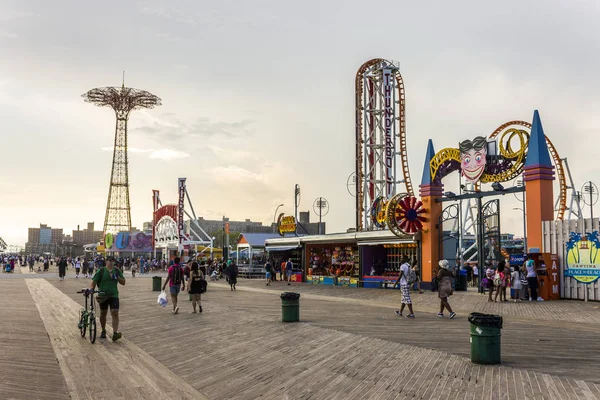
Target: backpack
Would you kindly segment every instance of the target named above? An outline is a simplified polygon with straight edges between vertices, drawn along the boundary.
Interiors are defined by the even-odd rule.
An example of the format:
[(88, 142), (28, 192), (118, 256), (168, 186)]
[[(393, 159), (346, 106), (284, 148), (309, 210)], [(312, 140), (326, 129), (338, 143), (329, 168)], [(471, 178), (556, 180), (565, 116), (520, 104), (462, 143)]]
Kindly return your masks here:
[(439, 289), (439, 283), (437, 277), (433, 277), (432, 279), (431, 286), (431, 291), (434, 292), (438, 291)]
[(500, 286), (501, 282), (500, 281), (500, 274), (498, 273), (496, 273), (494, 277), (493, 282), (494, 286)]
[(207, 283), (206, 279), (201, 279), (200, 282), (200, 293), (205, 293), (207, 290)]
[(408, 284), (411, 285), (415, 283), (417, 279), (416, 273), (413, 269), (409, 269), (409, 273), (407, 277)]
[(268, 272), (272, 272), (272, 268), (270, 263), (268, 261), (265, 265), (265, 271)]
[(182, 280), (182, 271), (180, 265), (174, 265), (173, 272), (173, 276), (172, 274), (171, 281), (172, 281), (174, 286), (180, 285)]

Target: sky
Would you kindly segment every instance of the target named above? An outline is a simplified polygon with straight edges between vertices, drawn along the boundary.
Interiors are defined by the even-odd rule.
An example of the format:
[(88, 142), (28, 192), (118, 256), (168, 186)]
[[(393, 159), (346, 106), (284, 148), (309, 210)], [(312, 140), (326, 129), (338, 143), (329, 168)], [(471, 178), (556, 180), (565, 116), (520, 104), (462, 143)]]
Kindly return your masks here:
[[(284, 204), (280, 211), (293, 214), (294, 184), (301, 185), (301, 210), (311, 210), (316, 197), (325, 197), (331, 205), (325, 220), (329, 233), (354, 227), (354, 200), (345, 185), (354, 168), (354, 77), (361, 64), (375, 57), (398, 61), (405, 84), (408, 152), (412, 182), (420, 183), (427, 141), (431, 137), (437, 150), (479, 135), (488, 135), (509, 119), (531, 121), (535, 108), (539, 110), (546, 135), (552, 139), (561, 157), (567, 157), (577, 189), (587, 180), (599, 181), (598, 149), (600, 128), (600, 4), (596, 1), (434, 1), (428, 2), (384, 1), (368, 5), (363, 1), (282, 1), (126, 0), (84, 1), (0, 0), (0, 116), (2, 123), (0, 193), (0, 235), (9, 244), (24, 245), (28, 228), (44, 223), (68, 232), (93, 220), (102, 229), (111, 167), (115, 120), (113, 111), (85, 103), (80, 95), (95, 87), (121, 85), (124, 70), (126, 86), (147, 90), (163, 99), (160, 108), (132, 112), (129, 123), (131, 216), (134, 227), (152, 219), (151, 189), (160, 189), (163, 202), (176, 202), (178, 177), (186, 177), (196, 214), (208, 219), (250, 219), (270, 224), (277, 205)], [(517, 198), (502, 196), (502, 230), (522, 235), (522, 216)]]

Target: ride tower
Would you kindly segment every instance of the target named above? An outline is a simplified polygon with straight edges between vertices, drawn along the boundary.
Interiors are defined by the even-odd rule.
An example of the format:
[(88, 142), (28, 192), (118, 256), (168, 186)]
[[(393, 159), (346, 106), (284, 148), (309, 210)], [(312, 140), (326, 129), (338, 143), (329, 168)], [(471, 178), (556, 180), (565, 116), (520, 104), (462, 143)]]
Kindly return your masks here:
[(357, 72), (355, 80), (356, 123), (356, 227), (357, 231), (383, 229), (385, 223), (379, 223), (371, 215), (377, 208), (376, 204), (386, 204), (397, 192), (397, 184), (404, 182), (406, 195), (414, 195), (409, 173), (406, 140), (405, 97), (403, 80), (399, 70), (399, 63), (377, 58), (364, 63)]
[(104, 226), (103, 237), (108, 233), (117, 234), (122, 231), (131, 231), (128, 168), (127, 133), (127, 123), (131, 111), (144, 108), (150, 109), (162, 104), (160, 98), (146, 91), (132, 88), (124, 87), (124, 81), (121, 87), (105, 87), (93, 89), (82, 95), (85, 101), (101, 107), (110, 107), (115, 111), (116, 119), (115, 135), (112, 167)]

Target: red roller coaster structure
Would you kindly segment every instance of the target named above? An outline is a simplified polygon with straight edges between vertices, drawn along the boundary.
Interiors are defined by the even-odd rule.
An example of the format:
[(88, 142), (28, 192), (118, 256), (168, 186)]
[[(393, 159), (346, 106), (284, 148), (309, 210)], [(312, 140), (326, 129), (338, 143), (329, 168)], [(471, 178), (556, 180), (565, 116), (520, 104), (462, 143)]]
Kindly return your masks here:
[[(414, 193), (410, 177), (406, 144), (406, 124), (404, 84), (397, 62), (377, 58), (366, 62), (358, 69), (355, 80), (356, 126), (356, 229), (360, 231), (364, 230), (383, 229), (371, 219), (369, 211), (376, 199), (383, 197), (388, 200), (397, 193), (396, 187), (397, 183), (403, 183), (407, 194), (413, 197)], [(396, 174), (399, 158), (403, 178), (399, 181)]]

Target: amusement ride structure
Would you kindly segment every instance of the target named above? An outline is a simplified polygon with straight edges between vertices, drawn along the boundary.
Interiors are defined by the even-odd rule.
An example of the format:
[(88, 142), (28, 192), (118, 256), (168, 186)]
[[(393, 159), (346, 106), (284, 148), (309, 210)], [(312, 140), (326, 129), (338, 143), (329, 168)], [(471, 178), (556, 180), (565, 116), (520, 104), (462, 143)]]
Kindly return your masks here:
[[(357, 231), (381, 229), (382, 224), (370, 217), (369, 211), (376, 201), (381, 205), (396, 194), (396, 184), (403, 184), (408, 195), (414, 195), (408, 164), (408, 158), (406, 146), (406, 128), (404, 84), (399, 69), (399, 63), (378, 58), (364, 63), (357, 72), (355, 80), (356, 124), (356, 186), (356, 227)], [(402, 179), (398, 179), (398, 168), (400, 168)], [(380, 206), (380, 215), (385, 214)]]
[(108, 233), (115, 234), (124, 231), (131, 231), (131, 224), (128, 169), (127, 126), (129, 115), (133, 110), (146, 108), (150, 109), (161, 104), (160, 98), (146, 91), (124, 87), (124, 81), (121, 87), (105, 87), (93, 89), (82, 95), (85, 101), (102, 107), (110, 107), (115, 111), (116, 119), (115, 135), (111, 175), (104, 226), (104, 236)]
[[(498, 256), (501, 252), (499, 224), (499, 200), (491, 200), (482, 206), (481, 197), (526, 191), (528, 209), (527, 226), (534, 230), (534, 243), (539, 245), (542, 221), (563, 220), (568, 210), (568, 218), (580, 216), (579, 200), (566, 160), (561, 158), (551, 140), (544, 133), (536, 110), (533, 123), (515, 120), (502, 124), (487, 137), (479, 137), (461, 142), (459, 148), (445, 148), (436, 153), (430, 140), (427, 152), (426, 166), (420, 188), (421, 199), (416, 199), (408, 166), (404, 84), (398, 63), (378, 58), (366, 62), (359, 69), (355, 77), (356, 127), (356, 157), (354, 177), (356, 204), (356, 231), (389, 229), (399, 237), (421, 236), (424, 247), (424, 261), (431, 263), (440, 253), (443, 222), (454, 218), (456, 234), (461, 237), (475, 229), (478, 249), (495, 241)], [(442, 179), (455, 171), (460, 171), (462, 192), (459, 196), (449, 192), (460, 203), (442, 210), (440, 202), (453, 200), (444, 196)], [(557, 175), (559, 193), (555, 206), (548, 208), (548, 197), (552, 198), (552, 182)], [(490, 228), (488, 221), (496, 221), (497, 239), (484, 236), (483, 231)], [(501, 183), (512, 181), (521, 178), (521, 186), (504, 189)], [(493, 192), (481, 192), (481, 186), (486, 183), (492, 184)], [(567, 205), (570, 190), (571, 202)], [(435, 231), (437, 236), (433, 237), (431, 231)]]
[[(178, 183), (178, 203), (163, 205), (158, 190), (153, 190), (153, 223), (152, 242), (155, 258), (157, 249), (162, 249), (163, 256), (170, 250), (177, 250), (178, 256), (186, 246), (195, 245), (209, 245), (211, 250), (213, 247), (214, 238), (210, 237), (199, 224), (186, 185), (186, 178), (179, 178)], [(189, 233), (186, 233), (184, 221), (184, 215), (189, 218)], [(190, 211), (185, 210), (185, 200), (187, 200)]]

